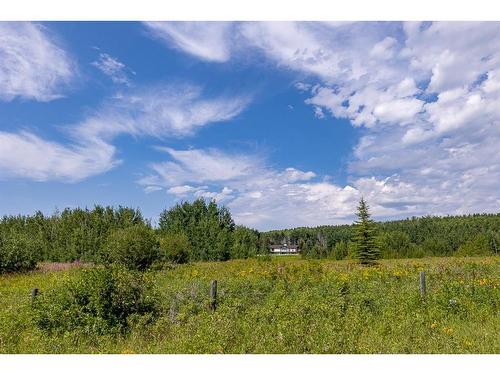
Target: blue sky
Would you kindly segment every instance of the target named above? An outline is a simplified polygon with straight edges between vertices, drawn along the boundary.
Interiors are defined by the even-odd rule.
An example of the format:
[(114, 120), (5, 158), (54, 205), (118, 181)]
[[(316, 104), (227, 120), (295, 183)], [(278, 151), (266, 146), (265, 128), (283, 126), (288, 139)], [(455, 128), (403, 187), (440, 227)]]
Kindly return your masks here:
[(500, 143), (500, 66), (500, 23), (419, 23), (230, 22), (189, 23), (90, 22), (0, 23), (0, 214), (16, 214), (98, 204), (140, 207), (147, 218), (156, 219), (161, 210), (181, 201), (199, 197), (212, 198), (229, 207), (237, 223), (264, 229), (352, 222), (357, 200), (365, 195), (377, 220), (429, 214), (456, 214), (499, 211)]

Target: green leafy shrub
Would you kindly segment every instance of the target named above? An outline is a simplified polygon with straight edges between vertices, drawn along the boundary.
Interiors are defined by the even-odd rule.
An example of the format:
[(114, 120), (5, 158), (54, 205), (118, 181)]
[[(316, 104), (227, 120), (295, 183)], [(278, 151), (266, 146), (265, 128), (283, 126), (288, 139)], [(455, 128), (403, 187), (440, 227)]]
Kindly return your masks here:
[(404, 258), (408, 257), (411, 251), (411, 243), (410, 238), (408, 234), (400, 231), (392, 231), (383, 233), (377, 237), (378, 245), (380, 249), (382, 258), (388, 259), (395, 258)]
[(457, 256), (473, 256), (494, 255), (490, 246), (490, 238), (485, 234), (479, 234), (462, 245), (458, 249), (455, 254)]
[(191, 252), (191, 245), (187, 236), (183, 233), (169, 233), (171, 234), (166, 234), (160, 237), (159, 245), (160, 251), (160, 258), (163, 260), (169, 261), (180, 264), (189, 262), (189, 255)]
[(233, 239), (232, 244), (230, 251), (230, 256), (232, 259), (239, 258), (243, 258), (254, 257), (258, 252), (258, 247), (259, 235), (258, 231), (239, 225), (235, 227), (235, 228), (232, 234)]
[(409, 258), (422, 258), (426, 256), (425, 252), (422, 247), (417, 245), (413, 243), (410, 243), (409, 250), (407, 256)]
[(272, 260), (272, 256), (269, 254), (262, 254), (258, 256), (257, 259), (260, 262), (271, 262)]
[(123, 265), (130, 269), (140, 270), (144, 270), (150, 267), (153, 262), (158, 259), (158, 248), (157, 239), (153, 230), (145, 225), (139, 224), (127, 228), (115, 230), (108, 237), (104, 249), (105, 262), (109, 262)]
[(352, 259), (357, 259), (357, 246), (355, 242), (353, 241), (348, 241), (347, 246), (348, 251), (347, 255), (347, 259), (349, 259), (354, 260)]
[(435, 256), (446, 256), (452, 254), (452, 248), (449, 242), (443, 239), (437, 237), (429, 238), (425, 240), (422, 244), (423, 251), (428, 254)]
[(337, 260), (341, 260), (347, 257), (349, 251), (348, 244), (346, 241), (338, 241), (333, 248), (332, 253), (331, 251), (330, 257)]
[(319, 245), (320, 244), (315, 244), (307, 251), (302, 251), (301, 254), (302, 258), (307, 259), (318, 259), (326, 257), (327, 253), (326, 249)]
[(114, 266), (115, 267), (97, 268), (83, 270), (81, 276), (77, 279), (67, 283), (62, 288), (40, 294), (35, 301), (33, 319), (38, 328), (51, 333), (70, 332), (76, 330), (82, 330), (90, 334), (100, 334), (124, 332), (127, 328), (130, 321), (141, 317), (153, 320), (158, 314), (159, 308), (158, 299), (146, 274)]
[(0, 273), (15, 272), (19, 272), (31, 270), (36, 267), (36, 244), (32, 238), (27, 234), (18, 233), (9, 234), (0, 236)]
[(232, 234), (235, 228), (234, 222), (228, 209), (222, 206), (218, 206), (214, 200), (207, 202), (202, 197), (190, 203), (184, 202), (162, 212), (159, 221), (159, 232), (163, 234), (176, 233), (183, 233), (188, 237), (191, 244), (191, 249), (189, 258), (193, 261), (222, 260), (229, 260), (232, 243)]

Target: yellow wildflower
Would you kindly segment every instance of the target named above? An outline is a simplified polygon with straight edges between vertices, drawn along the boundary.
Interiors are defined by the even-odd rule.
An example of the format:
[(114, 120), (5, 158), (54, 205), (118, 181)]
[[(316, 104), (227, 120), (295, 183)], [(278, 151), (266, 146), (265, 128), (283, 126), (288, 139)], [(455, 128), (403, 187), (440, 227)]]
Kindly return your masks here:
[(444, 327), (443, 330), (443, 332), (447, 334), (451, 334), (453, 331), (453, 329), (448, 327)]
[(486, 285), (488, 284), (488, 280), (486, 278), (482, 278), (484, 279), (479, 280), (479, 284), (482, 285)]

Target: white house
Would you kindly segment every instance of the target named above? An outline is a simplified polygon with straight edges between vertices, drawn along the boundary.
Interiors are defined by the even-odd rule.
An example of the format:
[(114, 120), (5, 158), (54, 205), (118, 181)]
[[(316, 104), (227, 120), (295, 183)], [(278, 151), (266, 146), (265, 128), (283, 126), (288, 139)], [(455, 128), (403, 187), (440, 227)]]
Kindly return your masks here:
[(297, 254), (301, 251), (300, 250), (297, 245), (289, 245), (286, 243), (284, 243), (280, 245), (270, 245), (269, 247), (271, 255), (272, 254), (283, 255), (288, 254), (290, 255)]

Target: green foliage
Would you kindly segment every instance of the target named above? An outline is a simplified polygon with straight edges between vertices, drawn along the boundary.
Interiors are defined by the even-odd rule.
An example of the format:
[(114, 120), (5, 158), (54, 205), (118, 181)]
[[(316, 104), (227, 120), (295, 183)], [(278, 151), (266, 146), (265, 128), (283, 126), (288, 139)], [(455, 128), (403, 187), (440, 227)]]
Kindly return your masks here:
[[(261, 232), (240, 226), (235, 227), (229, 211), (213, 202), (205, 202), (202, 198), (190, 203), (183, 203), (162, 212), (158, 231), (161, 236), (175, 234), (184, 235), (188, 240), (188, 259), (193, 261), (208, 260), (222, 260), (251, 257), (257, 254), (268, 254), (269, 245), (286, 242), (290, 245), (298, 244), (304, 258), (324, 258), (337, 259), (344, 255), (347, 243), (347, 258), (352, 259), (355, 254), (352, 245), (356, 235), (356, 225), (322, 226), (311, 228), (299, 228)], [(38, 212), (30, 216), (5, 216), (0, 219), (0, 272), (25, 271), (34, 267), (34, 262), (69, 262), (80, 260), (84, 262), (100, 263), (110, 261), (105, 244), (111, 232), (137, 225), (151, 226), (138, 210), (122, 207), (117, 208), (96, 206), (92, 209), (66, 209), (48, 216)], [(404, 220), (373, 223), (373, 227), (378, 235), (377, 240), (384, 258), (399, 257), (446, 256), (484, 254), (500, 254), (500, 214), (475, 214), (465, 216), (412, 218)], [(180, 261), (184, 261), (186, 255), (180, 252), (176, 258)]]
[[(8, 275), (0, 277), (0, 353), (6, 353), (261, 353), (445, 353), (494, 354), (500, 352), (500, 270), (498, 257), (442, 258), (380, 260), (375, 267), (363, 267), (353, 261), (305, 260), (298, 257), (271, 257), (224, 262), (199, 262), (176, 266), (169, 270), (142, 274), (118, 270), (125, 273), (120, 283), (110, 282), (109, 276), (91, 276), (82, 268), (63, 271)], [(121, 295), (122, 292), (108, 292), (138, 284), (142, 285), (141, 279), (146, 285), (132, 298), (111, 298), (100, 298), (101, 295)], [(210, 281), (218, 280), (218, 306), (215, 312), (208, 310)], [(424, 269), (427, 276), (427, 295), (424, 303), (418, 290), (418, 273)], [(29, 302), (29, 289), (36, 286), (42, 291), (33, 307)], [(135, 307), (136, 301), (143, 301), (143, 308)], [(124, 296), (135, 295), (129, 291)]]
[(361, 198), (358, 207), (357, 215), (358, 219), (355, 223), (355, 228), (354, 241), (356, 245), (356, 256), (360, 263), (370, 265), (374, 264), (379, 257), (379, 250), (375, 238), (375, 227), (374, 223), (370, 218), (369, 209), (363, 198)]
[(162, 235), (167, 234), (184, 234), (189, 239), (191, 251), (190, 258), (191, 261), (207, 260), (229, 260), (232, 243), (232, 232), (234, 231), (235, 225), (228, 210), (224, 207), (218, 207), (215, 201), (206, 202), (205, 200), (200, 198), (191, 203), (185, 202), (162, 212), (160, 216), (159, 225), (159, 231)]
[(348, 255), (349, 251), (349, 247), (348, 242), (344, 241), (338, 241), (334, 246), (331, 256), (333, 259), (340, 260), (345, 259)]
[(492, 246), (492, 242), (495, 240), (486, 234), (479, 234), (462, 245), (459, 248), (456, 253), (457, 256), (484, 256), (493, 255)]
[[(500, 254), (500, 214), (472, 214), (474, 215), (439, 217), (433, 217), (429, 216), (395, 221), (373, 223), (379, 238), (377, 242), (381, 241), (380, 246), (385, 248), (382, 255), (384, 258), (395, 257), (404, 257), (417, 258), (425, 256), (453, 256), (462, 245), (479, 235), (487, 235), (489, 249), (494, 254)], [(317, 257), (323, 257), (336, 258), (334, 253), (336, 244), (342, 241), (348, 243), (354, 239), (355, 231), (355, 225), (341, 225), (337, 226), (321, 226), (313, 228), (297, 228), (260, 233), (261, 242), (267, 244), (277, 244), (285, 242), (292, 244), (297, 244), (306, 258)], [(387, 248), (388, 243), (396, 244), (397, 249), (391, 249)], [(390, 238), (394, 232), (398, 233), (396, 238)], [(411, 246), (406, 247), (408, 238)], [(389, 233), (389, 237), (383, 236)], [(399, 240), (404, 242), (398, 244)], [(310, 251), (315, 247), (315, 251)]]
[(189, 256), (191, 252), (191, 245), (187, 236), (183, 233), (166, 233), (160, 237), (159, 246), (160, 244), (160, 259), (167, 261), (180, 264), (189, 262)]
[(444, 256), (451, 255), (453, 251), (450, 243), (446, 239), (437, 236), (425, 239), (421, 245), (423, 250), (427, 254), (431, 254), (437, 256)]
[(401, 231), (391, 231), (389, 232), (385, 232), (381, 234), (377, 237), (377, 242), (381, 253), (381, 257), (386, 259), (397, 258), (404, 258), (409, 257), (411, 250), (411, 242), (408, 234)]
[(94, 335), (123, 332), (127, 329), (131, 318), (136, 317), (145, 317), (152, 320), (158, 313), (158, 298), (153, 290), (153, 286), (144, 273), (128, 271), (122, 268), (114, 267), (110, 268), (96, 268), (83, 271), (80, 277), (67, 283), (61, 287), (42, 294), (38, 296), (33, 307), (33, 321), (38, 328), (49, 333), (62, 333), (78, 330)]
[(347, 259), (353, 260), (357, 259), (357, 246), (355, 242), (353, 241), (349, 241), (347, 244), (348, 250)]
[(36, 266), (36, 245), (35, 240), (26, 233), (18, 232), (5, 234), (0, 237), (0, 273), (28, 271), (34, 269)]
[(259, 235), (258, 231), (242, 226), (236, 226), (232, 234), (233, 238), (232, 245), (230, 252), (230, 256), (232, 259), (241, 258), (248, 258), (257, 255), (259, 248)]
[(85, 209), (66, 209), (62, 212), (56, 212), (50, 216), (46, 216), (39, 212), (32, 216), (4, 216), (0, 221), (0, 238), (12, 236), (28, 236), (33, 243), (33, 257), (38, 261), (70, 262), (77, 260), (97, 262), (102, 252), (102, 248), (110, 231), (120, 228), (124, 228), (137, 224), (146, 224), (139, 210), (121, 207), (116, 209), (109, 207), (95, 206), (93, 210)]
[(153, 230), (147, 226), (142, 224), (138, 224), (127, 228), (114, 230), (109, 235), (104, 248), (105, 250), (104, 254), (108, 257), (105, 261), (123, 265), (130, 269), (141, 270), (145, 270), (150, 267), (153, 262), (158, 259), (158, 245), (156, 236)]
[[(149, 223), (144, 220), (140, 211), (122, 207), (117, 208), (96, 206), (92, 209), (69, 209), (46, 216), (39, 211), (32, 216), (4, 216), (0, 221), (0, 239), (5, 243), (2, 258), (5, 265), (0, 268), (5, 272), (28, 269), (33, 266), (20, 262), (20, 258), (38, 261), (69, 262), (77, 260), (95, 263), (109, 263), (114, 261), (135, 268), (143, 269), (157, 258), (150, 243), (152, 239), (152, 231)], [(267, 250), (267, 244), (261, 239), (258, 231), (240, 226), (236, 228), (229, 211), (224, 207), (220, 207), (213, 201), (207, 202), (201, 198), (191, 203), (184, 203), (162, 212), (158, 231), (161, 237), (166, 237), (161, 256), (163, 260), (178, 262), (205, 260), (226, 260), (231, 258), (250, 257)], [(25, 241), (29, 240), (29, 246), (16, 246), (15, 241)], [(15, 249), (15, 254), (9, 253), (8, 249)], [(134, 232), (139, 236), (136, 240)], [(178, 248), (182, 244), (183, 249)]]

